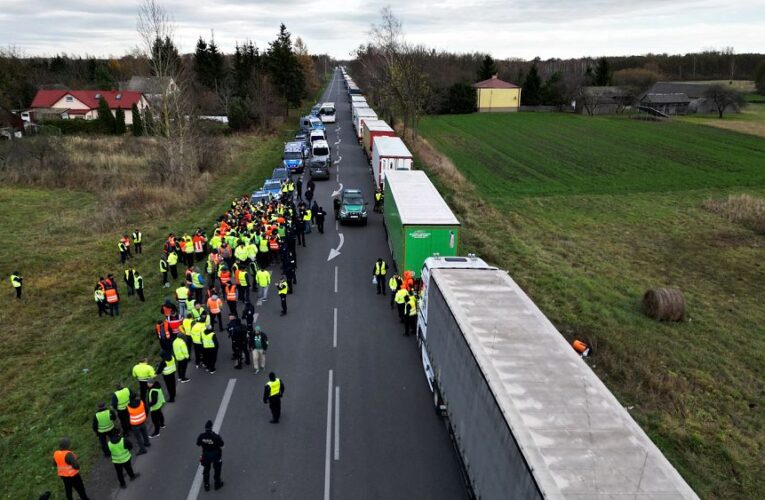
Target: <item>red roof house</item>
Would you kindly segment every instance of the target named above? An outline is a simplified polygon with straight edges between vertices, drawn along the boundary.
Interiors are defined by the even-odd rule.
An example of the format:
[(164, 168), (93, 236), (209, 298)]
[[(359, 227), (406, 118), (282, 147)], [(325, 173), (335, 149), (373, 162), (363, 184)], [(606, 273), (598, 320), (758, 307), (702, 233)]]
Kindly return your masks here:
[(31, 112), (40, 111), (52, 111), (60, 113), (70, 118), (83, 118), (87, 120), (97, 119), (98, 115), (99, 100), (103, 97), (114, 115), (118, 109), (123, 109), (125, 113), (125, 120), (128, 125), (132, 124), (132, 115), (130, 111), (134, 103), (141, 112), (148, 106), (148, 102), (142, 93), (133, 91), (101, 90), (39, 90), (34, 99), (31, 106)]

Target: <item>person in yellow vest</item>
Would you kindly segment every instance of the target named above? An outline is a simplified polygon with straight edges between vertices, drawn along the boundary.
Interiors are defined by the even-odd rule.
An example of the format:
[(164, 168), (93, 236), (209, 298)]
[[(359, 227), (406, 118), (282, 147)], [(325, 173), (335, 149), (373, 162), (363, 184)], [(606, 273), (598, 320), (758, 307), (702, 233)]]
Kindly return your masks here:
[(408, 293), (406, 289), (401, 288), (396, 291), (394, 298), (394, 301), (397, 306), (399, 318), (401, 323), (405, 322), (404, 321), (404, 310), (407, 299)]
[(179, 258), (177, 253), (174, 249), (167, 254), (167, 262), (170, 272), (172, 279), (174, 280), (178, 278), (178, 271), (177, 266)]
[(132, 481), (139, 477), (141, 473), (134, 473), (131, 463), (132, 456), (130, 450), (132, 450), (132, 443), (115, 429), (109, 434), (108, 446), (112, 462), (115, 468), (120, 486), (123, 490), (127, 487), (124, 478), (124, 471)]
[(143, 400), (138, 398), (134, 395), (127, 407), (130, 423), (130, 428), (139, 446), (138, 456), (146, 453), (146, 447), (151, 447), (146, 426), (147, 416), (146, 406)]
[(256, 276), (255, 280), (257, 284), (258, 288), (258, 299), (262, 302), (266, 301), (267, 297), (267, 289), (270, 284), (271, 280), (271, 273), (264, 269), (260, 269), (256, 272)]
[(278, 423), (280, 418), (281, 410), (281, 402), (285, 389), (285, 385), (281, 380), (277, 378), (274, 372), (269, 372), (269, 381), (265, 384), (263, 400), (264, 404), (268, 404), (272, 414), (272, 418), (271, 423)]
[[(179, 333), (173, 341), (172, 347), (173, 351), (173, 355), (177, 364), (177, 371), (179, 380), (182, 384), (188, 382), (190, 379), (186, 377), (186, 371), (190, 357), (186, 340), (187, 336), (183, 333)], [(184, 319), (184, 324), (187, 322)]]
[[(177, 362), (172, 352), (162, 351), (161, 354), (161, 360), (157, 368), (157, 371), (162, 374), (164, 380), (168, 391), (168, 402), (174, 402), (176, 394), (176, 384)], [(150, 388), (153, 381), (149, 381), (148, 386)], [(150, 401), (148, 406), (151, 406)]]
[(136, 295), (137, 295), (141, 302), (145, 302), (144, 291), (144, 282), (143, 278), (138, 271), (133, 269), (134, 283), (133, 287), (135, 291)]
[(153, 432), (148, 438), (152, 438), (160, 436), (160, 430), (166, 426), (162, 409), (165, 403), (165, 398), (163, 390), (159, 383), (152, 379), (149, 383), (148, 400), (149, 408), (149, 412), (154, 428)]
[(202, 348), (203, 346), (205, 365), (207, 370), (210, 374), (214, 374), (216, 371), (216, 365), (218, 349), (219, 345), (217, 337), (214, 330), (211, 326), (207, 326), (204, 333), (202, 335)]
[(250, 303), (250, 294), (249, 277), (246, 269), (238, 269), (235, 271), (236, 275), (236, 280), (238, 284), (238, 288), (237, 290), (239, 298), (243, 303)]
[(381, 189), (378, 187), (374, 195), (374, 211), (378, 213), (382, 213), (383, 209), (384, 195)]
[(121, 239), (118, 243), (118, 248), (120, 255), (120, 261), (123, 266), (126, 262), (128, 258), (128, 251), (129, 251), (127, 246)]
[(413, 291), (409, 291), (409, 293), (405, 306), (404, 336), (409, 336), (410, 331), (416, 334), (417, 312), (417, 299)]
[(386, 286), (385, 281), (385, 277), (387, 273), (387, 265), (382, 258), (378, 258), (374, 265), (373, 272), (373, 277), (375, 281), (378, 296), (380, 294), (385, 295), (385, 290)]
[(94, 299), (97, 305), (99, 317), (102, 317), (102, 315), (108, 315), (106, 299), (105, 293), (102, 287), (98, 283), (94, 289)]
[(281, 316), (287, 315), (287, 295), (289, 292), (289, 285), (284, 275), (283, 274), (277, 286), (277, 292), (279, 296), (281, 304)]
[(192, 327), (191, 328), (191, 337), (194, 351), (195, 367), (199, 368), (200, 363), (204, 366), (205, 363), (202, 339), (202, 334), (205, 332), (206, 328), (205, 322), (201, 318), (195, 319)]
[(10, 276), (10, 281), (14, 290), (16, 294), (16, 299), (21, 299), (22, 295), (23, 278), (18, 271), (14, 271)]
[(136, 254), (142, 254), (142, 234), (139, 229), (135, 229), (132, 234), (132, 239)]
[(395, 305), (394, 301), (397, 290), (401, 288), (402, 283), (399, 275), (395, 274), (388, 280), (388, 287), (391, 291), (390, 296), (390, 309), (394, 309)]
[(189, 289), (184, 285), (177, 287), (175, 295), (178, 306), (178, 313), (184, 318), (188, 310), (187, 306), (187, 302), (189, 297)]
[(57, 474), (62, 480), (64, 486), (66, 498), (69, 500), (73, 499), (72, 492), (73, 490), (77, 492), (81, 500), (88, 500), (89, 498), (86, 493), (83, 481), (80, 475), (80, 465), (76, 455), (70, 450), (71, 444), (69, 438), (62, 438), (59, 443), (59, 449), (53, 453), (53, 462), (57, 469)]
[(146, 401), (147, 385), (148, 381), (156, 376), (155, 368), (148, 364), (148, 358), (144, 358), (132, 368), (132, 376), (138, 380), (140, 388), (140, 399)]
[(162, 280), (162, 284), (163, 288), (169, 288), (170, 285), (168, 280), (168, 276), (169, 266), (166, 259), (163, 255), (160, 259), (159, 268)]
[(107, 445), (108, 436), (115, 427), (114, 422), (117, 418), (116, 412), (108, 407), (104, 401), (98, 404), (97, 409), (92, 422), (92, 428), (98, 438), (104, 456), (108, 458), (110, 455), (109, 449)]

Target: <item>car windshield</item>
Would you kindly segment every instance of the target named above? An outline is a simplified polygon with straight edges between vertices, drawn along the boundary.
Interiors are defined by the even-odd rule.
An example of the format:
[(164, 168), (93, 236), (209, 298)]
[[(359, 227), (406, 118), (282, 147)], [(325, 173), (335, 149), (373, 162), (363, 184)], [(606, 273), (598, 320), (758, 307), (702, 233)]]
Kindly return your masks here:
[(277, 180), (273, 180), (273, 181), (270, 180), (265, 182), (264, 186), (264, 190), (270, 189), (279, 188), (281, 187), (281, 183)]
[(313, 117), (312, 117), (310, 121), (310, 124), (313, 126), (321, 126), (322, 124), (323, 123), (319, 120)]
[(335, 109), (333, 108), (322, 108), (321, 113), (323, 115), (331, 116), (335, 114)]
[(298, 160), (302, 159), (302, 153), (298, 152), (285, 152), (283, 157), (287, 160)]
[(350, 205), (359, 205), (363, 204), (363, 198), (359, 195), (346, 195), (344, 198), (344, 203)]
[(324, 147), (317, 147), (313, 149), (313, 155), (318, 156), (325, 156), (329, 155), (329, 152), (328, 148)]

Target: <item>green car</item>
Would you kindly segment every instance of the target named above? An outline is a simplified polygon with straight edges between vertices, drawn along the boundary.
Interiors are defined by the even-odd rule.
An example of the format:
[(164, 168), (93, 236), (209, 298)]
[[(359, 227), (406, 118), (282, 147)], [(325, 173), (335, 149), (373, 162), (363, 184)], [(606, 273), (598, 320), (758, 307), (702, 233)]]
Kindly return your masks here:
[(367, 225), (367, 203), (364, 199), (360, 189), (344, 189), (340, 195), (340, 199), (335, 201), (335, 217), (340, 223), (351, 222), (359, 223), (363, 225)]

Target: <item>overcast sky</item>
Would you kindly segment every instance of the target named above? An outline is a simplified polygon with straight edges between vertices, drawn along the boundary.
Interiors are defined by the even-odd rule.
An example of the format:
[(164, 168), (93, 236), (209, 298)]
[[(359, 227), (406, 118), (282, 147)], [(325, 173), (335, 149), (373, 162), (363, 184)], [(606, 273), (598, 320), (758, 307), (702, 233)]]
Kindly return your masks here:
[[(191, 52), (199, 35), (209, 38), (212, 29), (220, 47), (227, 53), (232, 52), (236, 41), (251, 39), (262, 49), (275, 36), (280, 22), (284, 22), (293, 35), (303, 37), (312, 53), (327, 53), (338, 58), (348, 58), (351, 51), (366, 40), (370, 25), (379, 19), (379, 10), (388, 4), (401, 20), (407, 40), (455, 52), (488, 52), (496, 58), (568, 57), (656, 53), (683, 53), (712, 48), (733, 47), (737, 53), (765, 51), (765, 0), (338, 0), (164, 0), (163, 4), (175, 19), (177, 42), (182, 52)], [(0, 47), (14, 46), (27, 55), (51, 55), (63, 52), (77, 55), (122, 56), (139, 43), (135, 28), (138, 2), (129, 0), (0, 0)]]

